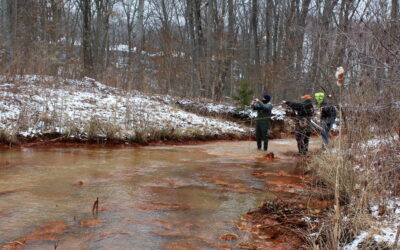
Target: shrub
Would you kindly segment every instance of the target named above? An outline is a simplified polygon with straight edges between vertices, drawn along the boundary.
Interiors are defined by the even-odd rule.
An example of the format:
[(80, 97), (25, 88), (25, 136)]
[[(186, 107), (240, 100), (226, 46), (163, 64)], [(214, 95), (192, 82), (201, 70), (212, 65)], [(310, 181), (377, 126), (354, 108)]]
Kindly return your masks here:
[(0, 129), (0, 143), (9, 144), (17, 144), (18, 141), (16, 135), (8, 132), (6, 129)]
[(87, 135), (87, 138), (90, 140), (98, 139), (99, 136), (101, 132), (101, 126), (100, 122), (96, 117), (92, 117), (90, 121), (87, 124), (85, 128), (85, 131)]
[(246, 106), (247, 107), (250, 105), (252, 98), (254, 94), (254, 90), (251, 87), (251, 82), (248, 80), (243, 80), (240, 85), (239, 88), (236, 89), (236, 93), (233, 97), (233, 98), (236, 102), (238, 110), (241, 111), (246, 110)]
[(118, 138), (118, 134), (121, 132), (121, 128), (118, 125), (108, 122), (104, 123), (102, 123), (99, 128), (102, 133), (107, 139), (108, 140), (113, 140)]

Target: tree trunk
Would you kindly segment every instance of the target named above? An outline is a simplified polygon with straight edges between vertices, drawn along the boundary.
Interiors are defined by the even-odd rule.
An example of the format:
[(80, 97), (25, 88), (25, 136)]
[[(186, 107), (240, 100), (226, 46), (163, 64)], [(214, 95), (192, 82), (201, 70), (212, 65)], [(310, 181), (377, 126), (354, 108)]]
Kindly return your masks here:
[(272, 33), (273, 25), (272, 19), (273, 15), (273, 9), (274, 11), (273, 5), (273, 1), (271, 0), (265, 0), (267, 1), (266, 5), (265, 16), (265, 33), (266, 37), (265, 52), (265, 60), (268, 65), (271, 61), (272, 57), (272, 37), (273, 31)]
[(162, 66), (166, 76), (164, 80), (165, 82), (165, 88), (164, 93), (168, 94), (171, 90), (172, 86), (172, 84), (175, 80), (175, 76), (173, 67), (172, 50), (172, 44), (170, 26), (170, 22), (166, 5), (165, 0), (158, 0), (161, 1), (161, 11), (162, 17), (161, 15), (162, 25), (161, 32), (162, 42), (161, 46), (162, 50), (164, 53), (163, 61), (163, 65)]
[(144, 26), (144, 6), (145, 0), (139, 0), (138, 8), (137, 25), (137, 54), (138, 52), (137, 61), (138, 70), (137, 75), (137, 84), (139, 88), (139, 89), (143, 90), (145, 88), (144, 83), (144, 66), (142, 62), (144, 58), (143, 52), (144, 48), (144, 39), (145, 35)]
[(192, 64), (191, 71), (191, 78), (190, 95), (194, 96), (198, 96), (200, 85), (198, 80), (196, 76), (196, 70), (197, 62), (199, 57), (198, 55), (198, 51), (196, 47), (195, 23), (194, 20), (194, 10), (193, 1), (191, 0), (187, 0), (186, 3), (186, 13), (187, 25), (189, 40), (189, 49), (191, 57)]
[[(225, 62), (225, 66), (222, 75), (221, 79), (223, 86), (226, 86), (226, 92), (227, 92), (229, 96), (233, 96), (234, 82), (231, 76), (232, 76), (231, 68), (232, 66), (232, 61), (234, 56), (235, 46), (235, 16), (234, 9), (233, 0), (229, 0), (227, 1), (228, 7), (228, 23), (227, 46), (227, 56)], [(228, 82), (229, 84), (225, 83)]]
[(259, 11), (258, 0), (252, 0), (251, 13), (250, 28), (252, 39), (251, 37), (252, 42), (251, 47), (252, 47), (251, 64), (252, 64), (251, 71), (251, 75), (258, 93), (260, 93), (264, 91), (264, 85), (262, 81), (263, 77), (261, 76), (260, 61), (259, 43), (258, 30), (258, 15)]
[(311, 0), (304, 0), (302, 4), (302, 7), (300, 15), (298, 18), (298, 24), (296, 42), (297, 42), (296, 51), (296, 71), (299, 75), (302, 71), (303, 51), (304, 37), (306, 26), (306, 20)]
[(294, 66), (295, 44), (295, 34), (296, 26), (295, 28), (296, 14), (296, 10), (299, 3), (299, 0), (290, 0), (289, 3), (290, 1), (289, 9), (287, 14), (287, 18), (285, 22), (285, 37), (284, 50), (282, 51), (284, 60), (285, 62), (285, 66), (292, 70), (294, 70)]
[(2, 7), (3, 13), (2, 17), (3, 25), (2, 24), (3, 30), (3, 36), (5, 39), (5, 45), (7, 53), (8, 59), (11, 62), (14, 58), (14, 47), (16, 42), (15, 38), (16, 28), (17, 23), (16, 22), (17, 1), (9, 0), (2, 0)]
[[(334, 12), (333, 12), (336, 2), (325, 0), (322, 12), (322, 16), (317, 19), (318, 21), (316, 27), (316, 37), (313, 42), (313, 57), (311, 67), (311, 74), (310, 79), (311, 85), (311, 89), (315, 90), (317, 86), (321, 88), (321, 79), (323, 79), (324, 72), (323, 71), (322, 65), (327, 65), (328, 55), (329, 42), (328, 35), (330, 31), (330, 25)], [(320, 5), (320, 1), (317, 1), (319, 7)], [(325, 72), (329, 75), (331, 72)]]
[(280, 21), (281, 23), (280, 17), (280, 13), (278, 9), (278, 5), (276, 4), (275, 3), (274, 10), (274, 19), (273, 38), (272, 45), (273, 59), (273, 63), (277, 62), (277, 60), (279, 56), (280, 50), (280, 46), (278, 45), (282, 42), (277, 42), (280, 40), (278, 40), (280, 36)]
[(206, 81), (207, 87), (206, 85), (207, 92), (211, 93), (211, 98), (215, 99), (217, 94), (219, 82), (219, 73), (218, 75), (220, 65), (218, 64), (220, 50), (219, 52), (217, 43), (220, 38), (218, 28), (218, 13), (216, 0), (209, 0), (207, 6), (206, 29), (207, 48), (205, 58), (204, 58), (207, 62), (205, 65), (205, 69)]
[(256, 67), (260, 65), (260, 57), (258, 39), (258, 0), (252, 0), (251, 22), (251, 26), (253, 45), (252, 43), (253, 51), (253, 60), (255, 66), (256, 64)]
[(137, 23), (137, 41), (136, 41), (138, 44), (138, 52), (141, 53), (144, 48), (144, 35), (145, 37), (144, 30), (144, 6), (145, 0), (139, 0), (138, 10)]
[(199, 84), (200, 96), (203, 94), (204, 88), (203, 61), (204, 57), (204, 47), (205, 49), (203, 30), (201, 20), (201, 0), (193, 0), (194, 2), (194, 13), (195, 37), (195, 44), (198, 58), (196, 62), (198, 78)]
[(81, 0), (81, 7), (83, 20), (82, 39), (83, 58), (84, 70), (84, 74), (89, 75), (89, 76), (92, 74), (93, 70), (93, 62), (91, 46), (91, 0)]

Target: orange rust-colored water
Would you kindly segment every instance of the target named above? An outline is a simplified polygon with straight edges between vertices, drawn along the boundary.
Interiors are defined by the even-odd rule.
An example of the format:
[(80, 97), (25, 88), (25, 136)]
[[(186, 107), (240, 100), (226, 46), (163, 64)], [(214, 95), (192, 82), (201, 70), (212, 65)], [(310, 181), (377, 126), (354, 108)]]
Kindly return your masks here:
[[(14, 149), (0, 152), (0, 164), (9, 166), (0, 169), (0, 247), (31, 249), (54, 249), (55, 244), (61, 249), (153, 249), (234, 248), (244, 242), (250, 242), (254, 239), (251, 234), (238, 229), (237, 224), (242, 214), (257, 207), (264, 199), (272, 199), (278, 196), (282, 198), (289, 197), (293, 194), (284, 190), (274, 191), (270, 186), (289, 185), (298, 185), (301, 180), (294, 160), (285, 153), (296, 151), (294, 139), (270, 141), (270, 149), (279, 160), (271, 161), (264, 158), (265, 152), (257, 151), (253, 141), (226, 142), (217, 142), (186, 146), (166, 146), (131, 148), (66, 148), (56, 147)], [(99, 200), (98, 213), (93, 213), (92, 208), (98, 196)], [(237, 239), (225, 240), (223, 236), (228, 234), (237, 235)], [(312, 146), (316, 147), (319, 143), (313, 142)]]

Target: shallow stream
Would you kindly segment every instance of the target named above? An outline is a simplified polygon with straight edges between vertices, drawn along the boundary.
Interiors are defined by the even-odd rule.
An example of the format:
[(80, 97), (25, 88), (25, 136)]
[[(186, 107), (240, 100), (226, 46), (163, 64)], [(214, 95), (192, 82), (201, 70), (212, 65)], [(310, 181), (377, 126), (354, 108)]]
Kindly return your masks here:
[[(187, 146), (167, 146), (128, 148), (84, 148), (52, 147), (15, 149), (0, 152), (0, 248), (10, 242), (15, 246), (24, 249), (54, 249), (54, 244), (59, 249), (216, 249), (226, 247), (234, 247), (238, 242), (251, 241), (251, 234), (238, 230), (237, 225), (241, 214), (256, 208), (263, 200), (290, 197), (291, 193), (268, 191), (268, 182), (256, 175), (261, 172), (286, 173), (279, 176), (278, 181), (292, 183), (294, 177), (290, 174), (297, 174), (298, 170), (293, 160), (266, 161), (262, 159), (262, 152), (256, 152), (252, 141), (251, 148), (242, 142), (216, 143)], [(236, 240), (225, 241), (219, 237), (227, 233), (235, 233), (240, 237)], [(93, 205), (98, 196), (98, 213), (92, 213)], [(276, 181), (277, 177), (273, 174), (270, 181)], [(252, 152), (250, 157), (246, 152)]]

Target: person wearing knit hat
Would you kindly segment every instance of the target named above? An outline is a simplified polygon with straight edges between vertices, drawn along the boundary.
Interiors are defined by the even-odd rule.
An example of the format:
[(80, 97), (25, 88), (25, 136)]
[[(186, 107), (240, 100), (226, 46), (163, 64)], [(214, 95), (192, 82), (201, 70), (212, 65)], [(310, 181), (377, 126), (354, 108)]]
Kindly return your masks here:
[(311, 118), (314, 114), (314, 108), (311, 100), (313, 96), (309, 95), (303, 95), (301, 98), (306, 100), (300, 103), (288, 101), (284, 101), (281, 103), (285, 104), (295, 111), (296, 115), (295, 120), (295, 133), (298, 149), (298, 155), (306, 155), (308, 151), (309, 140), (312, 130), (311, 122)]
[(267, 94), (264, 94), (263, 97), (266, 102), (266, 103), (270, 102), (271, 98), (271, 96)]
[(307, 94), (300, 97), (303, 99), (312, 99), (312, 96)]
[(261, 151), (262, 145), (262, 140), (264, 143), (263, 147), (264, 151), (268, 151), (268, 132), (270, 125), (272, 110), (272, 104), (269, 103), (271, 99), (271, 95), (265, 94), (263, 96), (263, 100), (261, 101), (257, 99), (253, 100), (251, 104), (252, 109), (257, 111), (256, 129), (256, 133), (257, 149)]

